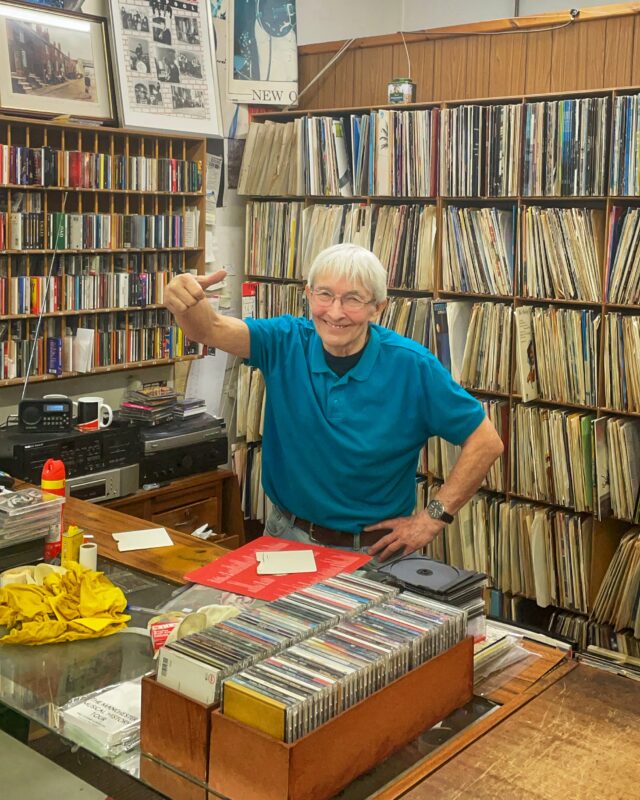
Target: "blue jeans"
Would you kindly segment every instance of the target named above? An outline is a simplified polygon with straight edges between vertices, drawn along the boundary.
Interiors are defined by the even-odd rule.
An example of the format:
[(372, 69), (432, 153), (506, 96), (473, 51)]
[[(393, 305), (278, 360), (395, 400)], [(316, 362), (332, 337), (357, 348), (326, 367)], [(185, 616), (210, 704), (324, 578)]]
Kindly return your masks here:
[[(310, 545), (322, 546), (320, 542), (316, 541), (313, 536), (300, 528), (296, 527), (292, 519), (295, 519), (282, 512), (278, 507), (273, 506), (266, 520), (265, 525), (264, 534), (274, 537), (299, 542)], [(366, 553), (369, 548), (365, 547), (355, 548), (351, 547), (340, 547), (339, 549)]]

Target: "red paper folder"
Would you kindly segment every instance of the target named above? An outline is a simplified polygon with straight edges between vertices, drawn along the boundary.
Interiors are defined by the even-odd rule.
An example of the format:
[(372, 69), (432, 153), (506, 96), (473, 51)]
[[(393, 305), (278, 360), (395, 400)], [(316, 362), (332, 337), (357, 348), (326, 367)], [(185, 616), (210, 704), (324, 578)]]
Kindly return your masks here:
[[(343, 572), (352, 572), (369, 561), (371, 557), (363, 553), (339, 549), (304, 544), (267, 536), (263, 536), (202, 567), (185, 574), (185, 580), (230, 592), (268, 601), (277, 599), (298, 589), (314, 584)], [(282, 551), (285, 550), (312, 550), (315, 555), (317, 571), (313, 573), (303, 573), (287, 575), (258, 575), (256, 553), (260, 551)]]

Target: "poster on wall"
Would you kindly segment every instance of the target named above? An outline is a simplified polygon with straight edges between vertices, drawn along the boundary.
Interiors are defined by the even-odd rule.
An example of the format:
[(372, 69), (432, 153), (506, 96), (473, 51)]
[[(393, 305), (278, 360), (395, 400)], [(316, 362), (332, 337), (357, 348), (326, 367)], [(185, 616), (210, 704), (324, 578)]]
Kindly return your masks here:
[(218, 85), (220, 90), (220, 113), (224, 136), (228, 138), (238, 138), (246, 136), (248, 131), (248, 106), (235, 102), (229, 98), (227, 91), (228, 80), (227, 75), (228, 41), (228, 35), (230, 28), (229, 22), (219, 15), (220, 11), (220, 6), (215, 9), (213, 2), (211, 6), (212, 14), (212, 34), (215, 45), (215, 53)]
[(297, 103), (298, 83), (296, 11), (295, 0), (288, 2), (281, 0), (228, 0), (228, 8), (231, 27), (228, 43), (228, 93), (231, 100), (241, 103), (290, 106)]
[(213, 136), (221, 135), (214, 46), (210, 36), (208, 0), (109, 0), (112, 29), (113, 60), (116, 66), (119, 109), (122, 123), (126, 126)]

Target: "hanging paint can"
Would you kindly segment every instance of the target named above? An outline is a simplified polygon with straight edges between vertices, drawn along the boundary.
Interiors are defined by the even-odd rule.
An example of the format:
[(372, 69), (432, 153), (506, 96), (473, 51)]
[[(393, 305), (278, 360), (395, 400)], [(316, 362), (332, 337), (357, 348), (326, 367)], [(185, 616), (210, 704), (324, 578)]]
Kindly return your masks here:
[(388, 85), (388, 102), (391, 104), (402, 104), (415, 102), (416, 96), (416, 85), (408, 78), (394, 78)]

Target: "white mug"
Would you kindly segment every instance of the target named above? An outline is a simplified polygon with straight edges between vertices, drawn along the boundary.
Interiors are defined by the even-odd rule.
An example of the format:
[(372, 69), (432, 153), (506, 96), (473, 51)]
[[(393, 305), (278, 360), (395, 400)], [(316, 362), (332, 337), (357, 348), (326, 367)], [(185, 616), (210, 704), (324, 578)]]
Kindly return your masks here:
[(104, 402), (102, 397), (80, 397), (77, 404), (78, 409), (77, 414), (77, 429), (84, 431), (93, 431), (107, 427), (113, 422), (113, 412), (110, 406)]

